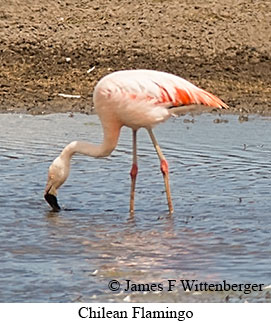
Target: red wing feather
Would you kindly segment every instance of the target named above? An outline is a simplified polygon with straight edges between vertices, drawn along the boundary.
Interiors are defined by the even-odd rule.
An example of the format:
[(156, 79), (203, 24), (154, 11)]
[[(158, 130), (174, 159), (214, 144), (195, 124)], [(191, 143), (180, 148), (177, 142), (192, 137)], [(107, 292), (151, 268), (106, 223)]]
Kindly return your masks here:
[(187, 90), (176, 87), (175, 89), (176, 93), (174, 102), (173, 103), (174, 106), (186, 105), (197, 104), (204, 104), (202, 105), (218, 108), (228, 108), (228, 107), (224, 102), (214, 95), (206, 91), (196, 87), (192, 89)]

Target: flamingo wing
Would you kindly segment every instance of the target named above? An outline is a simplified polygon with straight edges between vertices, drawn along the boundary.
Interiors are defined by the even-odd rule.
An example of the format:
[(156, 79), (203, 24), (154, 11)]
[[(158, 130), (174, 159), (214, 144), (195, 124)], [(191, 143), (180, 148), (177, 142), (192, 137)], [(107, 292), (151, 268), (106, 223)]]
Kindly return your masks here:
[(126, 71), (118, 71), (104, 77), (100, 82), (103, 82), (103, 90), (107, 92), (108, 98), (114, 98), (117, 100), (125, 98), (130, 101), (143, 101), (152, 103), (154, 106), (159, 105), (167, 108), (195, 104), (202, 104), (206, 106), (220, 108), (229, 108), (224, 102), (214, 95), (194, 85), (188, 81), (182, 78), (169, 73), (149, 70), (128, 70)]

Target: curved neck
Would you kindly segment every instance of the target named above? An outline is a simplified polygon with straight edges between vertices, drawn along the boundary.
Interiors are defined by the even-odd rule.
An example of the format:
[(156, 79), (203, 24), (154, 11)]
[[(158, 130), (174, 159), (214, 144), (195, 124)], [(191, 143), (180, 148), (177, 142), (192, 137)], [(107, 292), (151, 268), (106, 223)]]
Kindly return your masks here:
[(91, 144), (87, 142), (79, 141), (74, 141), (69, 144), (65, 147), (60, 155), (62, 158), (70, 160), (73, 154), (77, 153), (93, 157), (104, 157), (110, 155), (117, 145), (121, 127), (118, 125), (113, 127), (104, 127), (104, 137), (103, 142), (99, 145)]

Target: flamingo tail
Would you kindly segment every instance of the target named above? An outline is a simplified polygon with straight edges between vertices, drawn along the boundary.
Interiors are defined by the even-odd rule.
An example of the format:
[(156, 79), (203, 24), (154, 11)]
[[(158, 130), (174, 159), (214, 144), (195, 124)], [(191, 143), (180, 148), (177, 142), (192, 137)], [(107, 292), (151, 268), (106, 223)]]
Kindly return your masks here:
[(174, 106), (187, 105), (198, 104), (202, 104), (206, 106), (217, 108), (222, 108), (226, 109), (230, 107), (220, 99), (214, 95), (202, 89), (196, 87), (196, 88), (192, 90), (188, 89), (184, 90), (185, 89), (176, 88), (176, 90)]

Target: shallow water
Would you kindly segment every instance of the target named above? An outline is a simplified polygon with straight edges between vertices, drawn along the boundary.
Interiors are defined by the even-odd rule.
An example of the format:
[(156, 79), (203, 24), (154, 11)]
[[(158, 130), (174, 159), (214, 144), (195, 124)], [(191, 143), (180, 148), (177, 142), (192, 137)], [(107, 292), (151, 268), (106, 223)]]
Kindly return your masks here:
[[(72, 118), (65, 114), (42, 116), (14, 115), (0, 115), (0, 260), (0, 302), (110, 302), (130, 301), (141, 302), (251, 302), (270, 302), (271, 254), (270, 242), (271, 222), (269, 201), (271, 184), (270, 172), (271, 132), (271, 118), (250, 117), (249, 121), (240, 123), (237, 116), (228, 115), (221, 117), (228, 122), (216, 123), (217, 115), (208, 114), (194, 117), (188, 116), (170, 120), (154, 129), (156, 136), (170, 165), (171, 188), (175, 211), (172, 217), (168, 216), (162, 178), (158, 160), (145, 130), (139, 130), (139, 170), (136, 195), (136, 213), (133, 219), (128, 216), (129, 201), (131, 154), (131, 130), (123, 129), (118, 147), (109, 158), (95, 159), (78, 155), (73, 158), (71, 176), (59, 192), (59, 202), (64, 209), (59, 213), (52, 213), (42, 197), (49, 165), (67, 143), (73, 140), (85, 140), (98, 143), (103, 135), (97, 116), (76, 115)], [(128, 279), (135, 283), (160, 283), (166, 285), (168, 279), (196, 279), (200, 282), (258, 283), (263, 283), (267, 288), (262, 291), (245, 294), (241, 292), (186, 292), (178, 285), (171, 293), (166, 290), (153, 292), (124, 292), (123, 288)], [(111, 279), (117, 279), (122, 287), (119, 292), (109, 291), (108, 284)]]

